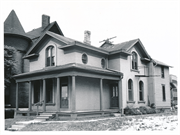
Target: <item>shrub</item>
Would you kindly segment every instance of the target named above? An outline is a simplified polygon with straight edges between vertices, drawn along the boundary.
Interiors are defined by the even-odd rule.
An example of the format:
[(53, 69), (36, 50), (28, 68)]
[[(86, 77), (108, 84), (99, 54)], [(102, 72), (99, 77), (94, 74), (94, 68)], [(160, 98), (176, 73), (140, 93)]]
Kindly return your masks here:
[(127, 106), (124, 110), (124, 113), (127, 115), (141, 115), (142, 114), (138, 108), (132, 108)]
[(128, 107), (128, 106), (124, 109), (124, 113), (127, 115), (136, 115), (147, 114), (151, 114), (156, 113), (156, 109), (155, 108), (145, 107), (147, 106), (142, 106), (138, 108)]

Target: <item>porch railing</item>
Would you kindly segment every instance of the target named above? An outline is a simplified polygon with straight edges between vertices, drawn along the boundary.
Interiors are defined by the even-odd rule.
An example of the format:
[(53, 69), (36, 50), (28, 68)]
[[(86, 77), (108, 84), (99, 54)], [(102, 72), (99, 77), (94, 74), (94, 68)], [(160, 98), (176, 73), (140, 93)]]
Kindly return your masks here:
[(42, 101), (40, 101), (34, 104), (33, 106), (37, 106), (37, 115), (39, 115), (39, 106), (43, 106), (42, 105), (44, 101), (43, 99)]

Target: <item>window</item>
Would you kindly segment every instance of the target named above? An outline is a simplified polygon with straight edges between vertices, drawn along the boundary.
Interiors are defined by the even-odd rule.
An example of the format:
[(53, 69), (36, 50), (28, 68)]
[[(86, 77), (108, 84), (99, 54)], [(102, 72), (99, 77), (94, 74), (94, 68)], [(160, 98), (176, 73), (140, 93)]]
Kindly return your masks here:
[(165, 89), (165, 85), (162, 85), (162, 93), (163, 101), (166, 101), (166, 96)]
[(53, 103), (53, 80), (51, 79), (47, 80), (45, 81), (47, 81), (46, 84), (46, 103)]
[(101, 65), (103, 69), (104, 67), (105, 69), (106, 65), (105, 59), (101, 59)]
[(143, 91), (144, 93), (144, 85), (142, 81), (140, 81), (139, 84), (139, 100), (142, 101), (144, 100)]
[(128, 99), (129, 101), (133, 101), (133, 83), (131, 79), (129, 79), (128, 82)]
[(55, 60), (54, 62), (55, 56), (55, 50), (53, 46), (49, 46), (46, 50), (46, 64), (47, 68), (49, 66), (54, 66), (55, 64)]
[(137, 55), (135, 52), (132, 52), (132, 69), (137, 70), (138, 70)]
[(87, 64), (88, 58), (86, 54), (83, 54), (82, 57), (82, 62), (85, 64)]
[(164, 78), (164, 67), (161, 67), (161, 78)]

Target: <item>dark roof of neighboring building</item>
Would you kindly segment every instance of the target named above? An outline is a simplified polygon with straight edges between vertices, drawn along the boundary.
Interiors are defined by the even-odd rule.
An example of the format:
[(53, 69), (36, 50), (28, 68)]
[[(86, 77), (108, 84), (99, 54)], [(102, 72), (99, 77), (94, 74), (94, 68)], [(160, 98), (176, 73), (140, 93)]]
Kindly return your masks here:
[(12, 10), (6, 19), (4, 23), (4, 34), (12, 34), (19, 35), (24, 37), (29, 38), (25, 32), (16, 14), (14, 10)]

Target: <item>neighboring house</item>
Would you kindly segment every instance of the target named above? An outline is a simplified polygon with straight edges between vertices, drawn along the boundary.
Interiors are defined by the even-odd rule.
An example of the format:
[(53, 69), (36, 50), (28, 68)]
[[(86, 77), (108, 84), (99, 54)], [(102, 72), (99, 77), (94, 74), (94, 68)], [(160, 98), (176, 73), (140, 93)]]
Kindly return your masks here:
[[(43, 16), (42, 27), (34, 30), (25, 34), (31, 42), (19, 59), (23, 61), (27, 61), (27, 63), (22, 63), (22, 67), (28, 67), (28, 71), (18, 73), (20, 74), (14, 76), (15, 81), (14, 86), (16, 93), (16, 114), (21, 114), (25, 112), (20, 110), (22, 98), (21, 96), (26, 95), (26, 100), (28, 109), (27, 113), (30, 115), (36, 112), (36, 106), (33, 105), (41, 101), (42, 105), (38, 108), (42, 112), (54, 112), (58, 115), (64, 115), (69, 114), (73, 117), (77, 117), (79, 113), (84, 112), (96, 113), (98, 112), (103, 114), (116, 111), (123, 113), (123, 109), (127, 106), (145, 106), (155, 104), (156, 108), (170, 108), (171, 106), (170, 88), (169, 77), (169, 66), (163, 63), (153, 59), (150, 56), (139, 39), (132, 40), (118, 44), (111, 44), (110, 42), (106, 42), (98, 48), (90, 44), (90, 31), (85, 31), (85, 37), (84, 42), (77, 41), (64, 36), (56, 22), (52, 23), (51, 24), (48, 16)], [(22, 88), (21, 85), (26, 85), (27, 87)]]
[(178, 104), (178, 99), (177, 86), (177, 77), (174, 75), (170, 75), (170, 83), (171, 97), (171, 103), (172, 103), (176, 105)]

